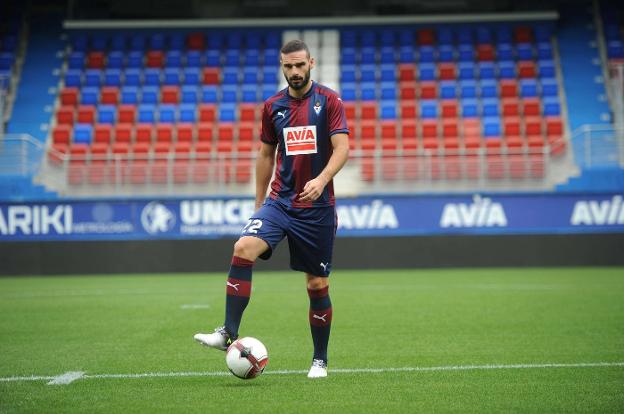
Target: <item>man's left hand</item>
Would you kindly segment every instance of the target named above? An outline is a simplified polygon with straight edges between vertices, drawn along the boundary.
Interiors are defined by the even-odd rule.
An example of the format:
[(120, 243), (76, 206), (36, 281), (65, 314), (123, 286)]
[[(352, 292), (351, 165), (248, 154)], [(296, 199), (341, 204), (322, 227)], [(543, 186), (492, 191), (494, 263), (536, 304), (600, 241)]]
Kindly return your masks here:
[(299, 201), (304, 202), (313, 201), (320, 197), (327, 183), (319, 176), (307, 182), (304, 187), (303, 191), (299, 195)]

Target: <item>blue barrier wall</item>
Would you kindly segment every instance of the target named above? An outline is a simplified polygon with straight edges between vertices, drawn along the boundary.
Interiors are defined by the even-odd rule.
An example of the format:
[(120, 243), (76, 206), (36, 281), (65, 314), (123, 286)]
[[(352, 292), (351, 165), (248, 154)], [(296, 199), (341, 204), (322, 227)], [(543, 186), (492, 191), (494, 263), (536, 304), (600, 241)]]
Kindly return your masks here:
[[(432, 196), (410, 197), (391, 196), (365, 197), (338, 200), (338, 237), (379, 237), (463, 234), (468, 235), (556, 234), (589, 233), (624, 233), (624, 194), (552, 194), (501, 195), (474, 194), (455, 196)], [(162, 240), (235, 238), (253, 212), (253, 200), (249, 198), (219, 198), (213, 199), (138, 200), (95, 201), (64, 201), (60, 203), (46, 203), (0, 204), (0, 241), (85, 240)]]

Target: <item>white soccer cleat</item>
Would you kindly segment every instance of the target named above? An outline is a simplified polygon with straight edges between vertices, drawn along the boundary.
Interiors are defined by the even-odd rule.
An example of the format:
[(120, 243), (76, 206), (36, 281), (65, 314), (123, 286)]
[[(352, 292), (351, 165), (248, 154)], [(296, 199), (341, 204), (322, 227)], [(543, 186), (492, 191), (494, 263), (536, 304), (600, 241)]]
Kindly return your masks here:
[(317, 359), (313, 359), (312, 365), (308, 373), (308, 378), (322, 378), (327, 377), (327, 365), (323, 360)]
[(227, 332), (224, 327), (216, 328), (214, 332), (210, 334), (198, 333), (194, 335), (194, 339), (203, 345), (220, 350), (226, 351), (228, 347), (232, 342)]

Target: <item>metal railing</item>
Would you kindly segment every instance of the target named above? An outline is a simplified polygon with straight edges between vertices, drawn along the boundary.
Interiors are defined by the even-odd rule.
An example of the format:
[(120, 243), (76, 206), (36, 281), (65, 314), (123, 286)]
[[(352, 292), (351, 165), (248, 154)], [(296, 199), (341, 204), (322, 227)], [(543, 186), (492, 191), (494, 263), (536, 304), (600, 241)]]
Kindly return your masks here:
[(582, 169), (624, 168), (624, 128), (620, 128), (609, 125), (583, 125), (572, 133), (571, 141), (574, 145), (574, 152), (576, 161)]
[(0, 139), (0, 176), (12, 176), (29, 177), (38, 175), (41, 167), (41, 161), (42, 157), (45, 152), (45, 145), (35, 139), (31, 136), (26, 134), (16, 135), (5, 135), (3, 139)]

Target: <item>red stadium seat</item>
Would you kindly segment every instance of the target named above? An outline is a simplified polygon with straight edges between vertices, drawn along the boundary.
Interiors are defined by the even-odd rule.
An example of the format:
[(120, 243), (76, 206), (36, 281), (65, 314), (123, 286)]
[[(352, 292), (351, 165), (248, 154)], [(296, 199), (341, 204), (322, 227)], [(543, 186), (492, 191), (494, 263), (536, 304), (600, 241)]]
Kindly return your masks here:
[(374, 101), (363, 101), (360, 105), (360, 118), (363, 120), (376, 120), (378, 117), (378, 104)]
[(186, 43), (189, 49), (198, 50), (204, 49), (205, 47), (205, 43), (204, 34), (201, 32), (194, 32), (196, 33), (191, 33), (187, 36), (186, 41)]
[(137, 124), (135, 128), (135, 142), (152, 142), (152, 138), (154, 134), (153, 129), (153, 125), (144, 123), (142, 124)]
[(88, 53), (87, 58), (87, 67), (91, 69), (100, 69), (104, 68), (105, 64), (105, 55), (103, 52), (97, 51), (92, 51)]
[(237, 183), (248, 183), (252, 176), (252, 172), (253, 164), (252, 160), (248, 159), (240, 159), (236, 161), (235, 174), (235, 179)]
[(214, 122), (215, 120), (216, 108), (214, 104), (200, 104), (199, 107), (199, 121), (202, 122)]
[(217, 127), (217, 137), (218, 141), (229, 141), (231, 142), (234, 138), (234, 124), (232, 123), (220, 123)]
[(400, 91), (400, 99), (403, 101), (407, 100), (408, 101), (414, 101), (417, 97), (417, 85), (415, 81), (411, 81), (409, 82), (401, 82), (400, 87), (399, 85)]
[(435, 37), (434, 30), (432, 29), (419, 29), (421, 30), (417, 30), (417, 39), (418, 45), (433, 45), (435, 41)]
[(502, 154), (502, 140), (498, 138), (490, 138), (485, 141), (486, 145), (486, 165), (487, 177), (493, 179), (502, 179), (505, 175), (505, 163)]
[(68, 174), (67, 178), (70, 185), (80, 185), (85, 182), (86, 174), (86, 166), (88, 159), (89, 146), (85, 144), (72, 144), (69, 148), (69, 159)]
[(77, 122), (82, 123), (93, 124), (95, 121), (95, 113), (96, 111), (95, 106), (89, 105), (79, 105), (78, 108)]
[(521, 100), (522, 112), (524, 116), (536, 116), (541, 115), (541, 109), (540, 100), (537, 98), (526, 98)]
[(420, 99), (436, 99), (438, 95), (438, 86), (437, 82), (429, 81), (424, 81), (420, 83)]
[(255, 123), (251, 122), (241, 122), (237, 124), (237, 135), (239, 141), (252, 141), (254, 138)]
[(400, 104), (401, 118), (404, 120), (411, 119), (415, 120), (417, 117), (417, 108), (418, 108), (416, 103), (417, 102), (409, 100), (411, 101), (401, 101)]
[(220, 82), (220, 73), (218, 68), (212, 67), (204, 67), (203, 70), (202, 74), (203, 84), (219, 84)]
[(358, 103), (354, 102), (343, 102), (343, 105), (345, 110), (345, 114), (348, 122), (352, 122), (356, 120), (359, 116), (360, 115), (356, 112), (359, 108)]
[(396, 142), (397, 134), (397, 123), (394, 121), (382, 121), (381, 124), (381, 136), (382, 140), (389, 139), (395, 140)]
[(401, 83), (406, 82), (410, 83), (416, 81), (416, 65), (414, 64), (404, 63), (399, 65), (399, 80)]
[(452, 80), (456, 79), (456, 68), (455, 63), (451, 62), (443, 62), (438, 64), (438, 74), (440, 80)]
[(202, 122), (198, 124), (197, 133), (197, 137), (198, 141), (203, 141), (212, 142), (213, 138), (213, 123)]
[(442, 123), (442, 136), (445, 138), (453, 138), (457, 139), (459, 135), (459, 130), (457, 120), (456, 118), (451, 118), (449, 119), (445, 119)]
[(437, 120), (428, 119), (424, 119), (421, 123), (421, 134), (424, 139), (431, 138), (435, 138), (437, 142), (438, 132), (438, 124)]
[(500, 84), (501, 98), (514, 97), (518, 97), (518, 85), (516, 79), (501, 79)]
[(366, 121), (362, 121), (359, 125), (359, 129), (357, 135), (361, 140), (370, 139), (375, 139), (377, 136), (377, 121), (368, 120)]
[(552, 137), (559, 137), (563, 136), (563, 123), (560, 117), (546, 117), (546, 134), (549, 138)]
[(532, 42), (532, 31), (530, 27), (524, 26), (519, 26), (514, 28), (514, 39), (516, 43), (528, 43)]
[(124, 142), (128, 143), (132, 141), (133, 125), (128, 123), (119, 123), (114, 126), (115, 142)]
[(173, 124), (167, 123), (161, 123), (156, 125), (156, 142), (162, 142), (171, 143), (173, 140)]
[(492, 45), (488, 44), (481, 44), (477, 46), (477, 56), (479, 61), (493, 61), (494, 59), (494, 48)]
[(123, 104), (118, 106), (117, 111), (117, 121), (120, 123), (134, 123), (136, 116), (136, 106), (128, 104)]
[(113, 105), (118, 104), (119, 100), (119, 88), (112, 86), (105, 86), (101, 88), (100, 95), (100, 103), (104, 104)]
[(525, 131), (524, 131), (526, 136), (542, 135), (542, 118), (533, 116), (534, 117), (525, 117)]
[(69, 144), (52, 144), (48, 151), (48, 161), (52, 164), (57, 166), (63, 164), (67, 153), (69, 150)]
[(258, 105), (254, 104), (246, 104), (244, 103), (239, 105), (239, 120), (243, 122), (255, 122), (258, 111)]
[(113, 129), (112, 125), (108, 124), (96, 124), (94, 130), (94, 142), (102, 144), (109, 144), (113, 135)]
[(164, 85), (161, 89), (161, 102), (164, 103), (176, 104), (179, 103), (180, 97), (180, 87), (173, 85)]
[(147, 52), (146, 57), (146, 67), (157, 68), (159, 68), (163, 66), (164, 60), (164, 55), (163, 51), (157, 50), (151, 50)]
[(417, 124), (416, 120), (412, 119), (413, 120), (403, 120), (401, 123), (401, 136), (404, 142), (407, 140), (413, 139), (416, 140), (418, 136)]
[(451, 99), (441, 100), (440, 106), (441, 108), (441, 116), (444, 118), (456, 118), (458, 114), (458, 104), (457, 100)]
[(503, 119), (503, 133), (506, 137), (513, 136), (518, 136), (521, 134), (520, 123), (520, 117), (508, 117)]
[(52, 133), (52, 140), (53, 144), (60, 144), (69, 145), (72, 132), (72, 128), (70, 125), (62, 124), (61, 125), (57, 125), (53, 128)]
[(507, 98), (502, 98), (502, 110), (503, 116), (508, 117), (508, 116), (515, 117), (520, 114), (519, 107), (519, 102), (518, 98), (512, 97)]
[(77, 106), (78, 102), (79, 89), (75, 87), (67, 87), (62, 89), (60, 93), (60, 97), (61, 105), (66, 106)]
[(194, 138), (194, 129), (193, 124), (189, 123), (181, 123), (175, 125), (177, 141), (180, 142), (192, 142)]
[(73, 125), (74, 121), (75, 109), (73, 106), (61, 106), (58, 110), (56, 115), (57, 123), (60, 124), (66, 124)]
[(535, 78), (537, 74), (535, 62), (533, 61), (521, 61), (517, 63), (517, 72), (519, 78)]
[(102, 143), (93, 143), (90, 148), (91, 156), (91, 160), (88, 169), (88, 180), (89, 184), (100, 185), (106, 181), (108, 169), (108, 157), (109, 145)]

